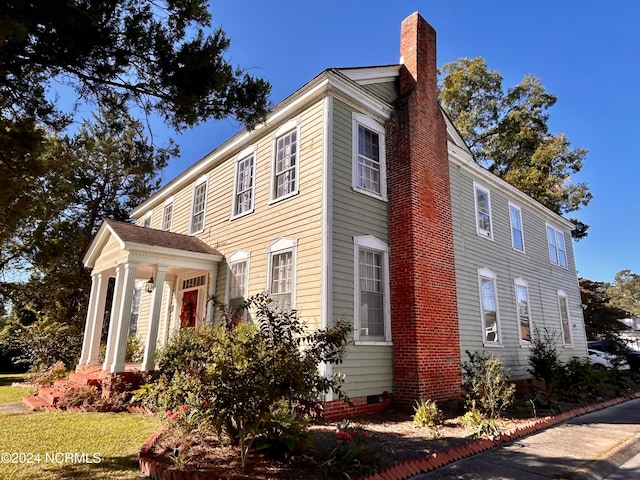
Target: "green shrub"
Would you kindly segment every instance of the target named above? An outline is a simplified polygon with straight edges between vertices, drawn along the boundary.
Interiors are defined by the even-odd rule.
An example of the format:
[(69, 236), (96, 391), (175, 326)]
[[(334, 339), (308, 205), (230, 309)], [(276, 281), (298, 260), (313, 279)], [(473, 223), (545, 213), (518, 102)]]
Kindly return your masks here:
[(422, 399), (416, 401), (414, 407), (414, 413), (412, 417), (413, 426), (416, 428), (431, 428), (434, 432), (434, 436), (437, 434), (438, 430), (443, 424), (443, 413), (438, 407), (435, 401)]
[(463, 363), (463, 387), (467, 394), (467, 403), (478, 409), (484, 415), (490, 419), (498, 418), (501, 412), (513, 402), (515, 390), (515, 386), (508, 380), (509, 372), (500, 359), (487, 352), (466, 352), (470, 360)]
[(533, 377), (544, 382), (545, 388), (548, 392), (553, 382), (562, 372), (562, 364), (556, 347), (560, 336), (556, 330), (545, 328), (541, 331), (538, 327), (535, 327), (531, 341), (529, 359), (529, 367), (527, 370)]
[(605, 382), (609, 376), (609, 372), (596, 370), (587, 358), (578, 359), (574, 358), (561, 367), (557, 373), (553, 390), (561, 400), (572, 402), (582, 402), (593, 401), (601, 399), (605, 392)]
[(475, 431), (469, 436), (472, 438), (479, 438), (489, 436), (494, 436), (499, 434), (500, 430), (494, 418), (487, 418), (476, 409), (475, 404), (472, 404), (470, 409), (462, 416), (459, 419), (462, 425), (469, 428), (471, 428)]
[(333, 443), (328, 446), (328, 450), (322, 456), (323, 460), (319, 461), (314, 458), (309, 459), (316, 464), (325, 478), (332, 479), (342, 478), (349, 479), (371, 474), (380, 468), (387, 460), (388, 449), (382, 442), (379, 437), (358, 425), (350, 426), (349, 421), (343, 421), (333, 439)]
[(256, 440), (256, 450), (261, 451), (272, 457), (282, 460), (287, 460), (295, 453), (302, 450), (310, 446), (313, 440), (312, 436), (307, 430), (307, 421), (291, 412), (283, 407), (271, 413), (265, 418), (260, 426), (260, 434)]
[(30, 373), (27, 377), (26, 382), (41, 387), (47, 387), (53, 385), (55, 380), (67, 378), (69, 372), (62, 361), (57, 361), (49, 367), (43, 370)]
[(204, 325), (198, 329), (183, 329), (168, 343), (159, 356), (159, 371), (152, 384), (145, 386), (136, 395), (143, 403), (160, 412), (171, 411), (171, 416), (179, 426), (188, 430), (208, 430), (239, 444), (243, 468), (254, 442), (265, 435), (265, 429), (281, 401), (290, 406), (295, 399), (315, 403), (331, 390), (343, 399), (342, 376), (324, 377), (318, 371), (319, 363), (339, 363), (344, 353), (350, 327), (340, 323), (327, 329), (308, 333), (294, 311), (279, 308), (267, 295), (256, 295), (244, 306), (253, 310), (255, 324), (242, 324), (230, 327)]

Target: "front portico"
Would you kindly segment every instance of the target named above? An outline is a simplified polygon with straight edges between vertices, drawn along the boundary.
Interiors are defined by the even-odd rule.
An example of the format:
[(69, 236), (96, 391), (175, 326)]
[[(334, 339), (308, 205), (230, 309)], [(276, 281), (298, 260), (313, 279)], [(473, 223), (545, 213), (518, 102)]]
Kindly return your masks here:
[[(122, 222), (107, 220), (100, 227), (83, 260), (85, 266), (92, 269), (92, 284), (79, 366), (100, 365), (99, 353), (105, 315), (109, 311), (109, 324), (105, 356), (101, 370), (116, 373), (125, 371), (125, 357), (137, 281), (145, 283), (141, 295), (150, 295), (150, 300), (144, 302), (148, 307), (140, 312), (147, 317), (146, 329), (142, 332), (145, 349), (140, 371), (151, 371), (155, 369), (155, 356), (158, 339), (165, 341), (170, 332), (170, 328), (177, 329), (183, 326), (193, 326), (200, 321), (212, 321), (213, 309), (208, 307), (207, 298), (213, 294), (217, 279), (218, 267), (223, 258), (221, 254), (196, 237), (143, 227)], [(107, 306), (110, 280), (114, 278), (112, 288), (112, 301)]]

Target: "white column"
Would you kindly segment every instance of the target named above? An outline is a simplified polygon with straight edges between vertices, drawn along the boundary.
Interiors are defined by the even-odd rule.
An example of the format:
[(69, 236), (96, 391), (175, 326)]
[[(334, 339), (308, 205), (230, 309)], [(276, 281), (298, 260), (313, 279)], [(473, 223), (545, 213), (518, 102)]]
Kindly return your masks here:
[(167, 308), (165, 314), (164, 323), (163, 342), (165, 346), (169, 338), (169, 334), (171, 325), (173, 321), (174, 315), (174, 304), (176, 303), (174, 297), (174, 290), (175, 278), (173, 281), (167, 282)]
[(155, 354), (158, 337), (158, 333), (160, 320), (160, 315), (163, 297), (165, 277), (167, 267), (159, 265), (156, 268), (155, 288), (152, 293), (151, 306), (144, 353), (143, 360), (141, 367), (141, 371), (153, 371), (155, 368)]
[(119, 316), (120, 298), (122, 294), (123, 276), (124, 265), (121, 264), (116, 266), (115, 284), (114, 288), (110, 318), (105, 355), (105, 359), (103, 365), (103, 370), (109, 370), (114, 357), (114, 353), (116, 341), (117, 325)]
[(91, 341), (86, 362), (89, 365), (99, 365), (99, 356), (100, 344), (102, 333), (109, 281), (109, 276), (101, 272), (97, 274), (98, 288), (98, 299), (95, 305), (93, 328), (91, 334)]
[(92, 333), (94, 329), (94, 325), (96, 320), (95, 315), (95, 307), (98, 302), (97, 298), (98, 294), (98, 280), (96, 274), (92, 273), (92, 281), (88, 306), (87, 311), (82, 349), (82, 351), (79, 362), (79, 365), (87, 364), (90, 357), (89, 351), (92, 340)]
[(131, 308), (135, 284), (135, 276), (138, 265), (134, 263), (126, 263), (124, 267), (121, 296), (119, 303), (119, 308), (116, 335), (115, 336), (114, 354), (110, 370), (112, 373), (124, 371), (127, 340), (129, 334), (129, 330), (131, 313)]
[(214, 310), (215, 310), (212, 299), (215, 296), (217, 284), (218, 270), (218, 263), (213, 267), (211, 283), (206, 301), (207, 316), (206, 321), (209, 325), (212, 325), (214, 321)]

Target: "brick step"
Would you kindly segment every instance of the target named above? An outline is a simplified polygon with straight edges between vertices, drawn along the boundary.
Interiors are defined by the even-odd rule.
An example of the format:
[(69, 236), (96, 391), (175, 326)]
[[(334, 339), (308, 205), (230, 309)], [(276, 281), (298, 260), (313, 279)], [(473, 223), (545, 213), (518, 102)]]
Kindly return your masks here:
[(27, 396), (22, 399), (22, 403), (30, 410), (32, 411), (47, 410), (51, 410), (56, 408), (52, 405), (48, 404), (45, 400), (38, 396)]
[(75, 373), (91, 375), (99, 377), (104, 376), (105, 372), (102, 370), (102, 366), (98, 365), (76, 365)]
[(38, 396), (49, 405), (56, 405), (61, 397), (63, 396), (63, 392), (55, 388), (51, 387), (41, 387), (38, 392)]
[(88, 373), (82, 373), (72, 372), (69, 374), (68, 383), (70, 384), (81, 385), (79, 386), (87, 385), (99, 387), (104, 376)]

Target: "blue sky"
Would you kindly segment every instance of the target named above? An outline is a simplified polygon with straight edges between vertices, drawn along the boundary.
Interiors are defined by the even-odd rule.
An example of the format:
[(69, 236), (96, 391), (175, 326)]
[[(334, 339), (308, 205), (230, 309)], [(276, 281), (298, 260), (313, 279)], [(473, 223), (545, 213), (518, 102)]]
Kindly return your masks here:
[[(227, 57), (232, 63), (268, 80), (272, 85), (271, 103), (278, 103), (327, 68), (389, 64), (398, 63), (400, 22), (416, 10), (437, 30), (438, 66), (462, 57), (483, 56), (489, 67), (502, 73), (505, 88), (515, 86), (527, 72), (539, 77), (548, 91), (559, 98), (550, 112), (550, 126), (553, 133), (564, 132), (573, 146), (590, 150), (583, 168), (574, 180), (589, 183), (594, 197), (589, 206), (574, 214), (591, 226), (588, 237), (574, 244), (578, 275), (592, 280), (612, 282), (616, 272), (625, 268), (640, 274), (640, 2), (633, 0), (541, 0), (531, 1), (509, 0), (440, 0), (406, 1), (351, 0), (314, 2), (262, 1), (249, 0), (240, 1), (212, 1), (213, 24), (223, 28), (232, 41)], [(181, 148), (181, 158), (172, 161), (162, 177), (168, 181), (242, 128), (235, 121), (226, 120), (208, 123), (174, 136)]]

